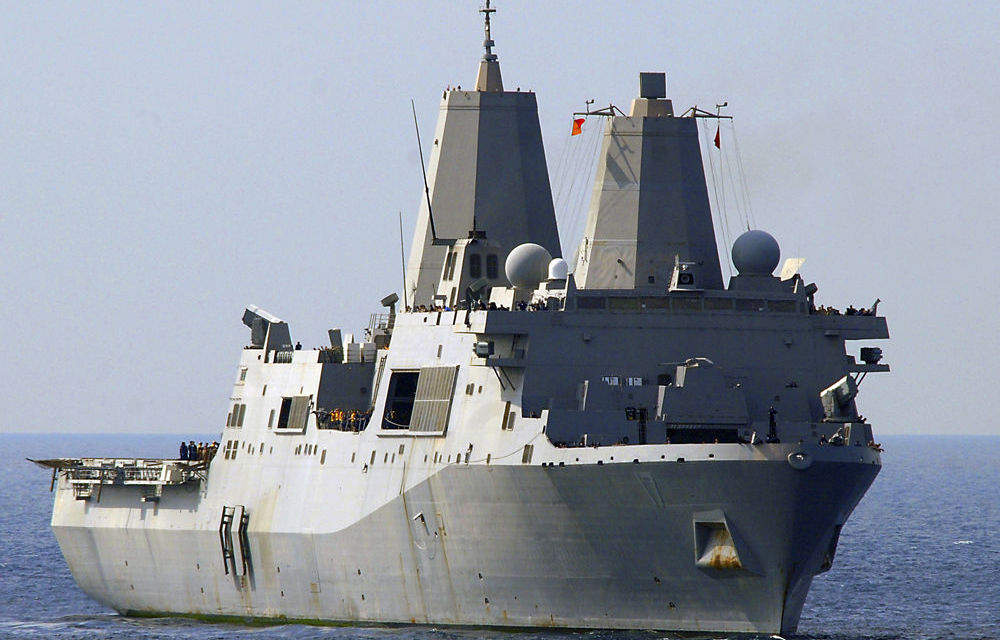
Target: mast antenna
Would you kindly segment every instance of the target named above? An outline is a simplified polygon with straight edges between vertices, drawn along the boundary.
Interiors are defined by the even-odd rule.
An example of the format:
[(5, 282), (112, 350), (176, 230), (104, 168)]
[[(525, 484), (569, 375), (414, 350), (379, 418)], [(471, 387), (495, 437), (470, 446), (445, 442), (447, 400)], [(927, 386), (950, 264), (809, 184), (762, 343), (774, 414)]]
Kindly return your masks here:
[(406, 274), (405, 257), (403, 235), (402, 216), (401, 209), (398, 213), (400, 238), (401, 264), (402, 268), (403, 284), (402, 292), (403, 292), (404, 309), (408, 309), (409, 307), (407, 299), (406, 284)]
[(485, 7), (481, 8), (480, 12), (484, 14), (485, 32), (485, 38), (484, 43), (485, 53), (483, 57), (483, 61), (493, 62), (497, 60), (497, 56), (491, 51), (495, 44), (491, 37), (491, 29), (490, 25), (491, 15), (496, 12), (496, 9), (491, 7), (491, 0), (485, 0)]
[(432, 241), (436, 244), (437, 238), (431, 207), (431, 201), (429, 193), (429, 189), (424, 161), (422, 152), (422, 148), (415, 109), (415, 104), (413, 99), (411, 99), (411, 109), (412, 109), (419, 154), (420, 158), (423, 180), (425, 188), (425, 194), (428, 211), (428, 215), (432, 237)]

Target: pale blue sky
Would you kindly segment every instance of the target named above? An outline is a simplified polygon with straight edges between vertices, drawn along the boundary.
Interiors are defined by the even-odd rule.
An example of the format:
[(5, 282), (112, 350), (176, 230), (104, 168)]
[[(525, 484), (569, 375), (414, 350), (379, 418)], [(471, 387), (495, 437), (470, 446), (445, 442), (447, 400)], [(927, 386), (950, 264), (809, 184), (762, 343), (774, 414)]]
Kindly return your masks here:
[[(1, 431), (220, 431), (246, 330), (239, 320), (245, 304), (257, 304), (290, 322), (293, 338), (318, 347), (331, 326), (360, 332), (383, 295), (400, 289), (397, 212), (402, 210), (408, 246), (422, 187), (409, 110), (413, 97), (425, 138), (433, 129), (442, 88), (473, 83), (483, 37), (477, 2), (288, 3), (2, 2), (0, 8), (0, 328), (7, 357), (0, 373)], [(664, 70), (676, 109), (730, 102), (757, 224), (777, 236), (785, 256), (805, 256), (804, 277), (819, 284), (818, 303), (867, 305), (879, 296), (894, 339), (883, 346), (893, 374), (869, 377), (862, 386), (862, 411), (882, 433), (1000, 433), (998, 308), (997, 203), (1000, 138), (994, 114), (1000, 93), (994, 32), (1000, 13), (995, 3), (685, 3), (498, 0), (494, 32), (506, 86), (536, 90), (551, 172), (567, 141), (572, 112), (589, 99), (626, 106), (635, 95), (638, 71)]]

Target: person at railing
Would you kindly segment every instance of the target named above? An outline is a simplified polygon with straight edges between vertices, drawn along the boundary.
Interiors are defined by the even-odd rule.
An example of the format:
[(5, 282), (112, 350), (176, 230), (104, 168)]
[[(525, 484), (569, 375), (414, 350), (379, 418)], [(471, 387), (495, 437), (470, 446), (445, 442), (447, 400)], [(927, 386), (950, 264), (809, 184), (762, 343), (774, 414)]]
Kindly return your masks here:
[(183, 440), (180, 445), (179, 454), (179, 460), (187, 460), (187, 445)]

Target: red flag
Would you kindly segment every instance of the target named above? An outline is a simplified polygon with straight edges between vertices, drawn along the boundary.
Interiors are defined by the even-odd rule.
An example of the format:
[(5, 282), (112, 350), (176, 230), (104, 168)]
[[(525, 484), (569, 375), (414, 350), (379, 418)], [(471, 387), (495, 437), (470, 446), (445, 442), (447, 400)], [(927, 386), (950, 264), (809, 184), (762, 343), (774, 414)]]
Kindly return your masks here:
[(717, 131), (714, 140), (714, 144), (717, 148), (721, 149), (721, 140), (720, 136), (721, 128), (718, 124), (717, 126)]
[(573, 124), (571, 135), (572, 136), (578, 135), (582, 133), (582, 126), (585, 120), (584, 118), (577, 118), (579, 119), (574, 119)]

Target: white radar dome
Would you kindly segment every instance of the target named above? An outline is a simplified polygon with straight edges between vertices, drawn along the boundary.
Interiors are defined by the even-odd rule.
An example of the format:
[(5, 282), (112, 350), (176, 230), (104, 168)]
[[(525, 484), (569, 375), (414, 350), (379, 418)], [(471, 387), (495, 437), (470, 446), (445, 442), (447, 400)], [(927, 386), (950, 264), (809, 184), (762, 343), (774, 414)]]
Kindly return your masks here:
[(548, 280), (566, 280), (568, 276), (568, 271), (569, 267), (567, 262), (561, 258), (554, 258), (549, 262), (548, 269)]
[(524, 243), (514, 248), (509, 254), (505, 262), (505, 271), (507, 278), (515, 288), (533, 290), (547, 277), (549, 264), (552, 258), (548, 251), (542, 246), (532, 243)]
[(731, 255), (734, 265), (741, 275), (771, 275), (779, 263), (780, 255), (780, 248), (775, 238), (765, 231), (757, 230), (751, 230), (740, 235), (733, 244)]

